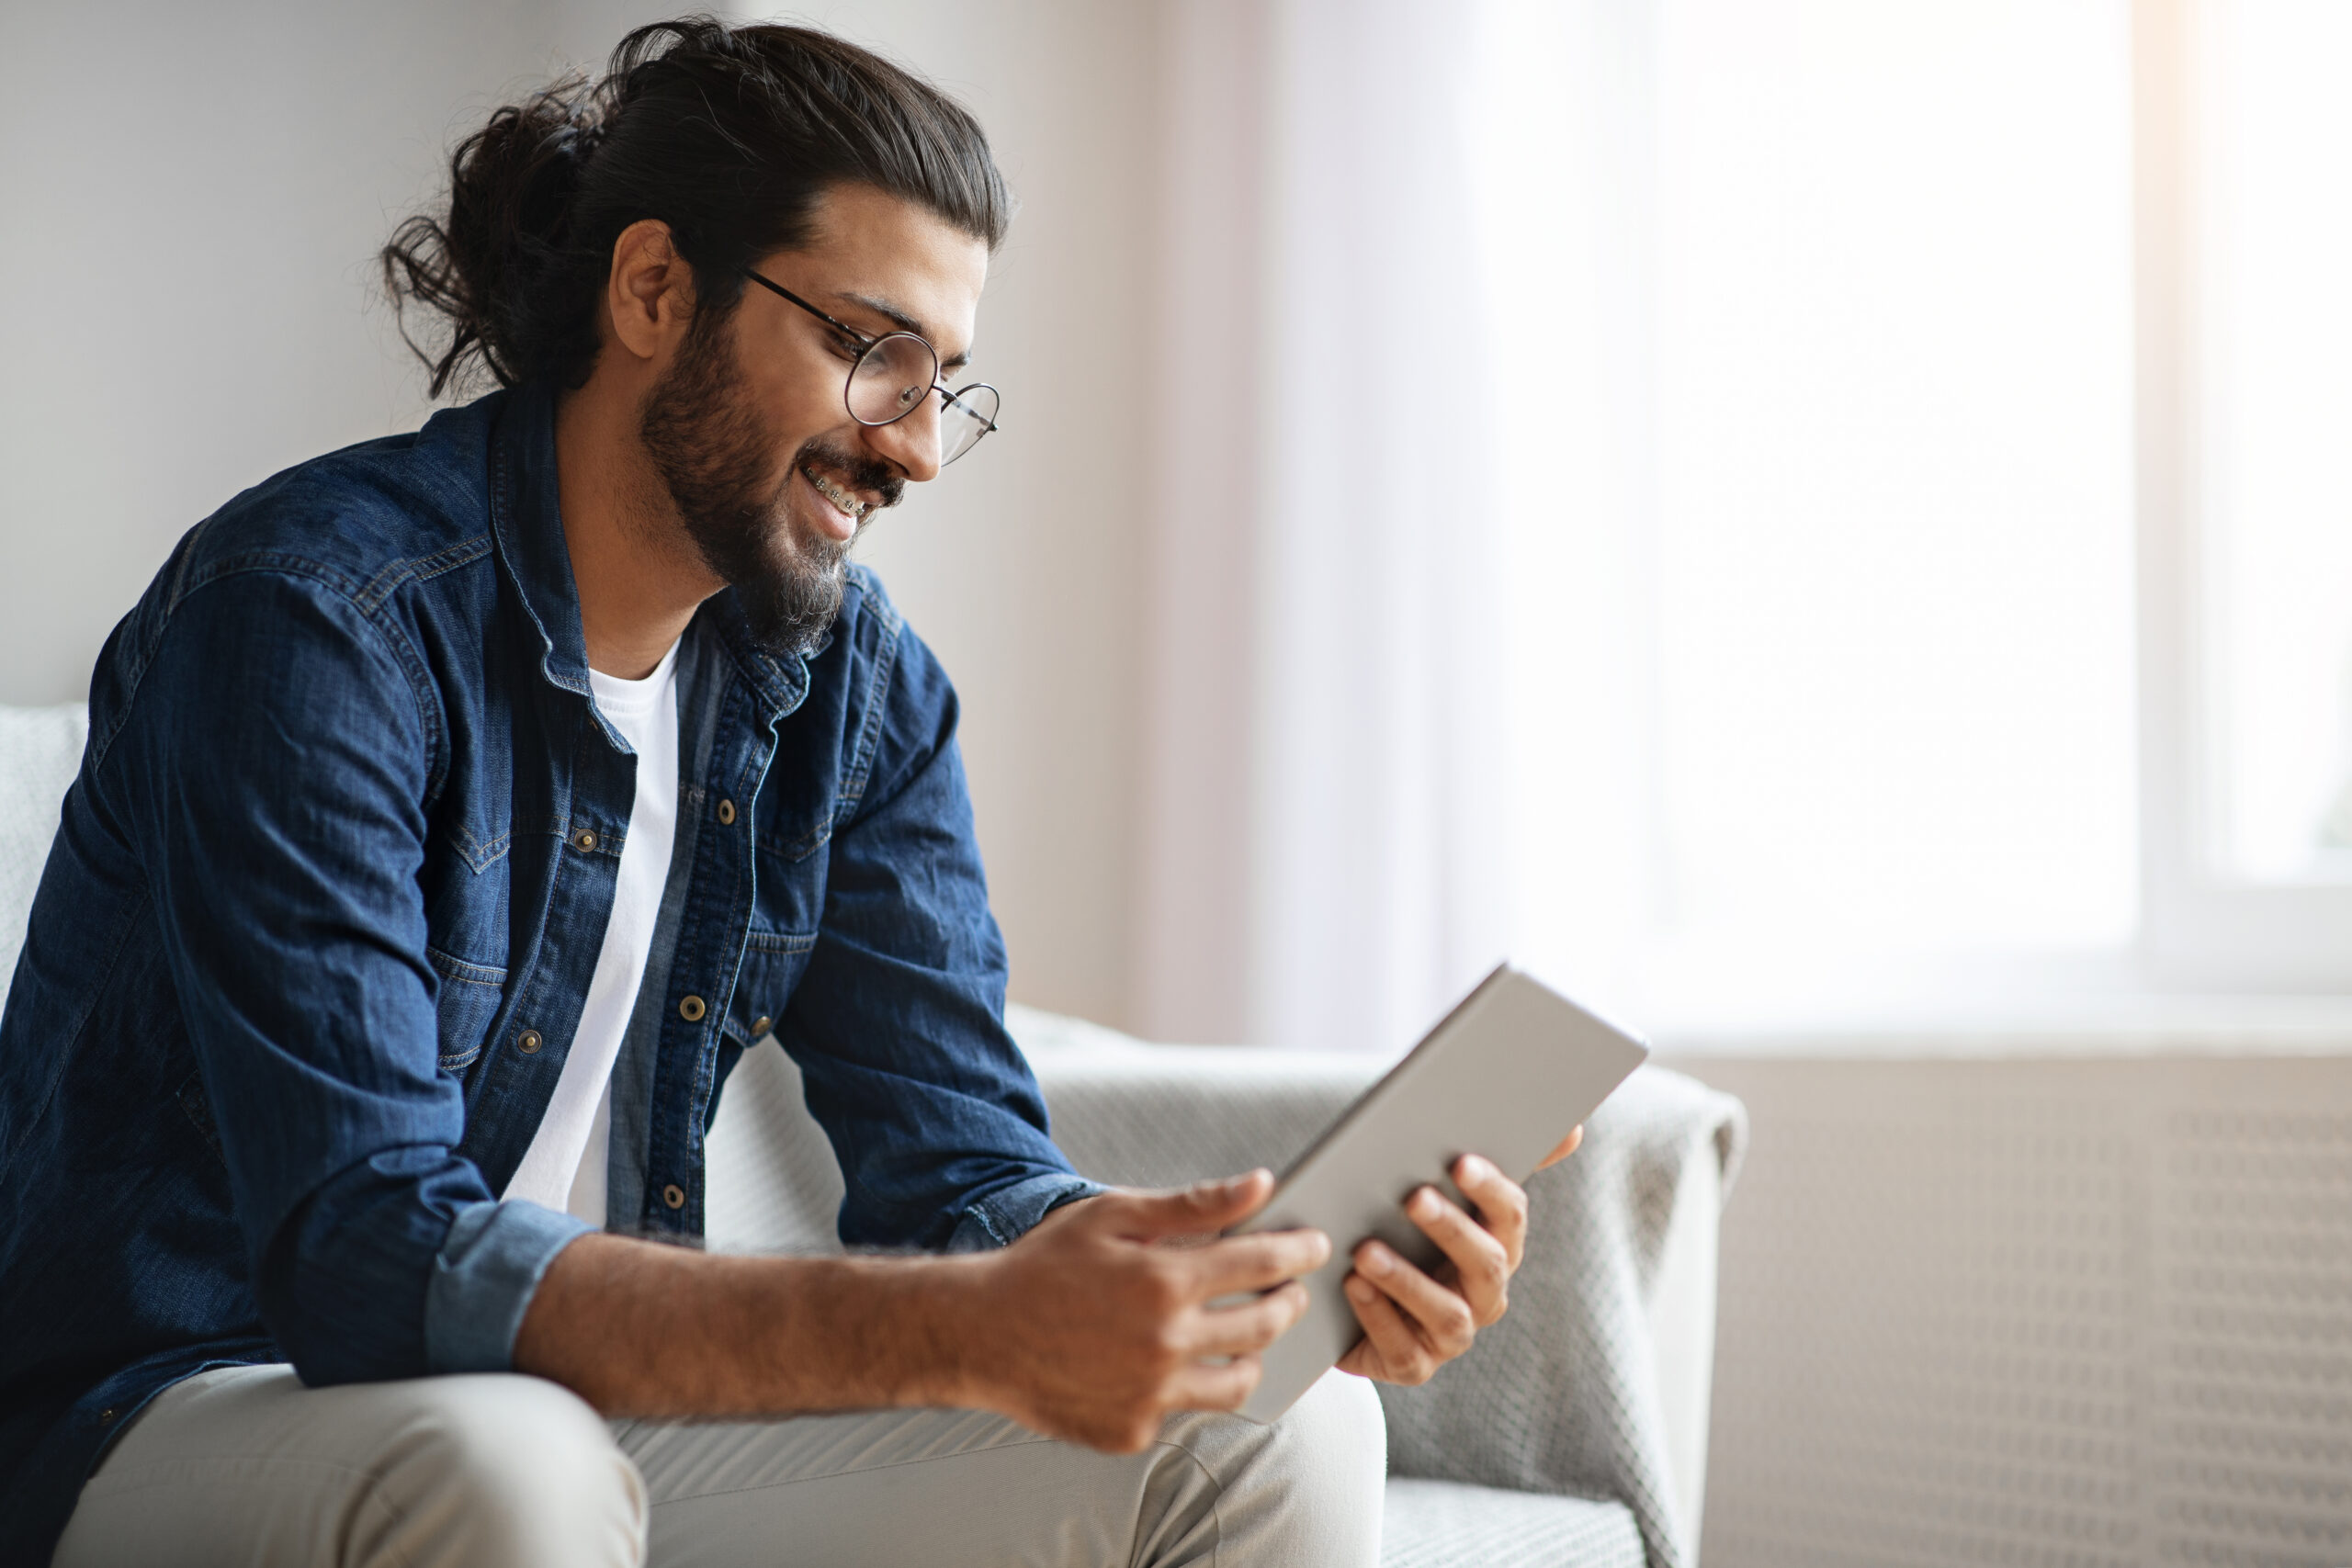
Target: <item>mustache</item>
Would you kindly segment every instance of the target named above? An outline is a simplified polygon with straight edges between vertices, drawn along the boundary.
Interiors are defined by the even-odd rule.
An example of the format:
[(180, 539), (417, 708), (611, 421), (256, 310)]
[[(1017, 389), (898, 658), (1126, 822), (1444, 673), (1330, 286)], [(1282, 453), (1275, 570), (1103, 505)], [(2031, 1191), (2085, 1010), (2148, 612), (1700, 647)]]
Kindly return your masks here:
[(879, 497), (874, 511), (895, 506), (902, 500), (907, 481), (898, 471), (873, 457), (855, 453), (820, 437), (806, 442), (796, 456), (793, 467), (796, 471), (812, 462), (846, 477), (852, 489), (872, 492)]

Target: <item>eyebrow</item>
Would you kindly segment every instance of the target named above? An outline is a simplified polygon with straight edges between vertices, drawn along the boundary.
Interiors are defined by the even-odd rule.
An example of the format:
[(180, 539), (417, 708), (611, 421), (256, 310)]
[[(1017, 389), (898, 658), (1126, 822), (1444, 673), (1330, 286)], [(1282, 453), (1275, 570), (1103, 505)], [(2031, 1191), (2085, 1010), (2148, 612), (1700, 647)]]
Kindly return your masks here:
[[(833, 298), (859, 306), (888, 320), (899, 329), (923, 338), (927, 343), (935, 341), (933, 334), (918, 318), (884, 299), (847, 291), (837, 291)], [(955, 356), (942, 360), (940, 371), (944, 374), (963, 368), (972, 361), (972, 351), (968, 348)]]

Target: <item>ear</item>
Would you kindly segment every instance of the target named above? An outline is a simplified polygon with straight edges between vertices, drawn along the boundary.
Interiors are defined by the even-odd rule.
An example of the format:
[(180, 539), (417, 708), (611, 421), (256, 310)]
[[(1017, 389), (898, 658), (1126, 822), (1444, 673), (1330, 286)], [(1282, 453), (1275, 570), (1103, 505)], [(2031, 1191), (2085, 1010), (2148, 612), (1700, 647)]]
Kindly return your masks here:
[(668, 225), (657, 220), (640, 220), (625, 229), (615, 243), (605, 299), (616, 339), (625, 353), (649, 362), (662, 356), (685, 332), (695, 304), (691, 268), (675, 249)]

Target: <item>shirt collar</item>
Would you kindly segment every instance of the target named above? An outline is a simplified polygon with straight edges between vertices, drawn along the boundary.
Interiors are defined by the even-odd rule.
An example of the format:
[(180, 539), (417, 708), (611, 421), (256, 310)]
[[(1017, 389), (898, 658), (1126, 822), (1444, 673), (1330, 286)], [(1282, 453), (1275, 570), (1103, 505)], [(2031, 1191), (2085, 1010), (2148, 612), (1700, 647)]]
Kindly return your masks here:
[(554, 400), (551, 389), (531, 382), (510, 392), (492, 442), (491, 524), (493, 539), (527, 615), (544, 641), (543, 671), (550, 682), (586, 697), (589, 694), (583, 628), (560, 516), (553, 429)]
[(731, 588), (707, 600), (697, 613), (696, 621), (715, 633), (734, 664), (769, 710), (770, 718), (779, 718), (797, 708), (809, 688), (808, 659), (820, 654), (831, 644), (832, 633), (830, 629), (808, 656), (773, 654), (759, 647), (751, 637), (747, 620)]
[[(554, 436), (554, 389), (534, 381), (511, 391), (492, 441), (491, 526), (497, 548), (518, 590), (524, 608), (544, 642), (543, 672), (552, 683), (584, 696), (590, 695), (582, 623), (562, 524)], [(810, 684), (806, 657), (773, 655), (755, 645), (732, 590), (717, 594), (698, 610), (696, 620), (717, 634), (735, 665), (775, 719), (797, 707)], [(815, 654), (831, 642), (829, 632)]]

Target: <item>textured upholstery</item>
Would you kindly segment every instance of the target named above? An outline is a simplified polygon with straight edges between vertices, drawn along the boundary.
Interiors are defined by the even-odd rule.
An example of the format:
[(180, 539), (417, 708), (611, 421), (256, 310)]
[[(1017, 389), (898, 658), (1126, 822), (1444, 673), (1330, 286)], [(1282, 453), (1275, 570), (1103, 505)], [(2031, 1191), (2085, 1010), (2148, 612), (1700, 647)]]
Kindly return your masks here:
[(38, 709), (0, 707), (0, 1007), (4, 1004), (26, 928), (27, 918), (59, 818), (60, 802), (78, 768), (87, 728), (86, 709), (77, 704)]
[(1631, 1512), (1621, 1503), (1550, 1495), (1437, 1481), (1395, 1478), (1388, 1484), (1384, 1510), (1383, 1568), (1645, 1568), (1644, 1540)]

